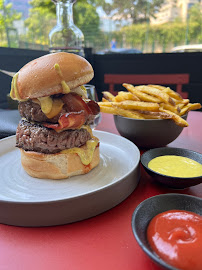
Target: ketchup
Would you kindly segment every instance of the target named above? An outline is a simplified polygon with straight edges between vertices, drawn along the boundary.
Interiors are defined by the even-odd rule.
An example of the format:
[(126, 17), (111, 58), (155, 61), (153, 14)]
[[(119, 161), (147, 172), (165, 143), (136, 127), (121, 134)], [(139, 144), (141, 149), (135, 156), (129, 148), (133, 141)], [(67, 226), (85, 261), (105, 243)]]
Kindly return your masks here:
[(149, 243), (151, 247), (155, 252), (160, 257), (166, 262), (171, 265), (177, 268), (185, 270), (202, 270), (202, 216), (196, 214), (192, 212), (185, 211), (179, 210), (171, 210), (159, 214), (153, 218), (149, 224), (147, 231), (147, 238)]

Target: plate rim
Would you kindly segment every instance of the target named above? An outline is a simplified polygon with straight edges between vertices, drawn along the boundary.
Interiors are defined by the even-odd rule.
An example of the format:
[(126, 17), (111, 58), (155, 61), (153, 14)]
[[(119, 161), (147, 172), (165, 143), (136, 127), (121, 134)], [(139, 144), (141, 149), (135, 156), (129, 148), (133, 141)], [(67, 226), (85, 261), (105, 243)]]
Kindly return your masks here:
[[(8, 200), (4, 200), (0, 199), (0, 203), (8, 204), (13, 205), (11, 204), (22, 205), (38, 205), (36, 204), (44, 205), (54, 203), (61, 203), (67, 201), (72, 201), (78, 198), (79, 199), (86, 196), (91, 195), (109, 188), (112, 187), (123, 180), (124, 179), (130, 176), (131, 173), (137, 168), (140, 163), (140, 151), (139, 149), (134, 143), (127, 139), (119, 135), (112, 133), (99, 130), (93, 130), (94, 135), (99, 137), (99, 134), (103, 134), (109, 136), (114, 136), (126, 142), (135, 148), (138, 155), (137, 158), (136, 162), (131, 169), (131, 170), (126, 173), (120, 178), (115, 181), (115, 182), (102, 186), (99, 188), (89, 192), (75, 196), (61, 199), (50, 200), (40, 201), (20, 201)], [(5, 141), (13, 139), (17, 136), (16, 135), (12, 135), (2, 139), (0, 139), (0, 146), (2, 141)], [(1, 151), (0, 149), (0, 153), (1, 155)], [(79, 176), (82, 177), (82, 175)]]

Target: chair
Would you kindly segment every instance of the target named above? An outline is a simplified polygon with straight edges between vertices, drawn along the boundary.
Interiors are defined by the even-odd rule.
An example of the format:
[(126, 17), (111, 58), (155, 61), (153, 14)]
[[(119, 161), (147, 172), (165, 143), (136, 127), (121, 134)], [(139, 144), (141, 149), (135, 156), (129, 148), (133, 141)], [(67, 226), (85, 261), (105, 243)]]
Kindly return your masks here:
[(104, 77), (104, 82), (105, 84), (109, 84), (109, 90), (112, 94), (116, 95), (117, 93), (114, 89), (114, 85), (117, 84), (128, 83), (136, 85), (143, 84), (149, 84), (170, 85), (176, 85), (176, 92), (177, 92), (184, 98), (188, 98), (188, 92), (183, 92), (182, 89), (182, 85), (190, 83), (189, 82), (189, 74), (185, 74), (181, 73), (183, 74), (143, 74), (139, 75), (129, 74), (105, 74)]

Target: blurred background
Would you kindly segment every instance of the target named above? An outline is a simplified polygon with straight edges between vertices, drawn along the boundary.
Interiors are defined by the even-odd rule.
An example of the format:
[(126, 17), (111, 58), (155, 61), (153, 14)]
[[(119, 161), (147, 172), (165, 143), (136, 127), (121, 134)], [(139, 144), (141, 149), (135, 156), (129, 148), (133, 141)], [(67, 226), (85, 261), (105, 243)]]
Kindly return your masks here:
[[(85, 47), (93, 48), (93, 53), (121, 53), (157, 53), (177, 51), (173, 48), (182, 45), (196, 45), (194, 46), (185, 46), (176, 50), (183, 50), (202, 51), (200, 44), (202, 44), (202, 0), (139, 0), (135, 1), (129, 0), (92, 0), (78, 0), (74, 6), (74, 22), (80, 28), (84, 35), (85, 39)], [(21, 48), (39, 50), (48, 50), (48, 35), (50, 31), (56, 23), (56, 17), (55, 4), (50, 0), (0, 0), (0, 47), (4, 47)]]

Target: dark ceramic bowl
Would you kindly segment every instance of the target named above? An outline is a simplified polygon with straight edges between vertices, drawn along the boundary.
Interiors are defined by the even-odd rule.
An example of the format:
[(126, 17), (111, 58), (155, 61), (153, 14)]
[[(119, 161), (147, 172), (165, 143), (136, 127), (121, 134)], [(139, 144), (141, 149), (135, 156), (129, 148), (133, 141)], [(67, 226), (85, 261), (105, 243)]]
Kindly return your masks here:
[(201, 164), (202, 164), (202, 154), (189, 150), (180, 148), (176, 148), (165, 147), (161, 148), (157, 148), (146, 151), (141, 157), (141, 162), (144, 168), (147, 172), (150, 175), (157, 181), (164, 185), (165, 185), (172, 188), (185, 188), (196, 185), (202, 183), (202, 175), (198, 177), (184, 178), (169, 176), (164, 175), (154, 171), (149, 168), (148, 167), (148, 163), (154, 158), (159, 156), (168, 155), (174, 155), (186, 157), (196, 161)]
[(147, 227), (152, 218), (158, 214), (170, 210), (181, 210), (190, 211), (202, 215), (202, 199), (193, 196), (180, 194), (167, 194), (163, 195), (158, 195), (145, 200), (137, 206), (133, 214), (132, 219), (132, 229), (135, 237), (138, 243), (145, 253), (155, 262), (161, 266), (167, 269), (173, 270), (177, 270), (174, 266), (169, 265), (158, 256), (151, 248), (147, 240), (146, 231), (147, 233)]
[[(147, 148), (161, 147), (167, 145), (173, 141), (179, 136), (183, 129), (183, 127), (177, 125), (173, 120), (167, 119), (136, 119), (128, 118), (116, 115), (114, 115), (114, 121), (117, 129), (121, 136), (126, 138), (135, 143), (138, 147)], [(181, 117), (186, 120), (187, 118), (187, 114)]]

